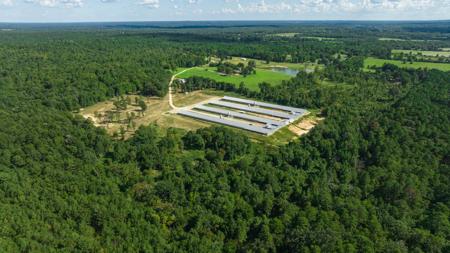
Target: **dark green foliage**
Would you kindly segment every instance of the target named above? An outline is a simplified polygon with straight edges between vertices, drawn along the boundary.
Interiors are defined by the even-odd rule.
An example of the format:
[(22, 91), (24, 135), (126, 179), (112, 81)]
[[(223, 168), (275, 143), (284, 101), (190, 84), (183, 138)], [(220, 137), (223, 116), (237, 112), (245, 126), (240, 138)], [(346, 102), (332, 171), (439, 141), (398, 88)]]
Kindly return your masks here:
[(249, 139), (247, 137), (234, 134), (234, 132), (226, 128), (220, 127), (212, 127), (214, 128), (201, 129), (197, 131), (197, 134), (201, 136), (205, 144), (205, 148), (213, 151), (220, 154), (220, 156), (227, 160), (230, 160), (242, 155), (243, 155), (249, 151), (250, 143)]
[(188, 132), (183, 138), (184, 147), (189, 150), (195, 149), (200, 150), (204, 149), (205, 148), (205, 144), (204, 140), (200, 134), (192, 132)]
[[(144, 92), (144, 80), (168, 80), (167, 69), (199, 63), (199, 58), (188, 60), (187, 53), (172, 61), (167, 58), (166, 51), (176, 52), (179, 48), (196, 48), (196, 44), (181, 45), (173, 41), (166, 41), (168, 35), (120, 36), (114, 31), (103, 34), (49, 31), (47, 40), (32, 33), (2, 38), (0, 53), (11, 61), (1, 63), (0, 84), (0, 252), (321, 252), (448, 252), (450, 248), (450, 115), (449, 106), (450, 74), (438, 71), (403, 70), (389, 64), (368, 74), (360, 71), (360, 58), (352, 57), (343, 62), (331, 61), (324, 73), (314, 74), (303, 73), (277, 87), (262, 84), (260, 93), (195, 77), (188, 81), (185, 89), (213, 88), (238, 92), (256, 98), (296, 106), (321, 107), (326, 120), (307, 135), (282, 147), (275, 147), (253, 142), (247, 137), (228, 128), (214, 127), (186, 133), (175, 129), (162, 130), (156, 125), (141, 127), (132, 138), (122, 141), (116, 140), (68, 110), (113, 96), (115, 90)], [(133, 73), (147, 72), (150, 62), (161, 63), (131, 86), (127, 86), (125, 81), (84, 83), (104, 75), (86, 78), (80, 75), (83, 64), (74, 64), (85, 58), (94, 60), (97, 50), (105, 52), (104, 65), (107, 57), (126, 58), (122, 50), (141, 60), (139, 68), (126, 60), (125, 65), (134, 67)], [(316, 83), (325, 74), (331, 79), (350, 81), (356, 85), (353, 89), (323, 88)], [(115, 61), (108, 69), (117, 74), (116, 80), (126, 80), (127, 73), (112, 71), (123, 68)], [(101, 72), (106, 66), (96, 63), (81, 73)], [(161, 42), (157, 46), (136, 41), (135, 37)], [(98, 48), (92, 49), (91, 43), (73, 44), (69, 41), (98, 41)], [(254, 51), (275, 54), (264, 46)], [(149, 46), (138, 53), (132, 53), (139, 45)], [(222, 45), (223, 55), (235, 52)], [(64, 73), (56, 72), (64, 65), (69, 67)], [(16, 45), (18, 38), (31, 38), (32, 44), (25, 39)], [(141, 58), (139, 54), (153, 55), (151, 59)], [(263, 41), (274, 48), (276, 42)], [(287, 48), (295, 45), (286, 39)], [(160, 86), (154, 92), (164, 94)], [(259, 38), (257, 34), (244, 39)], [(40, 65), (42, 72), (35, 70)]]

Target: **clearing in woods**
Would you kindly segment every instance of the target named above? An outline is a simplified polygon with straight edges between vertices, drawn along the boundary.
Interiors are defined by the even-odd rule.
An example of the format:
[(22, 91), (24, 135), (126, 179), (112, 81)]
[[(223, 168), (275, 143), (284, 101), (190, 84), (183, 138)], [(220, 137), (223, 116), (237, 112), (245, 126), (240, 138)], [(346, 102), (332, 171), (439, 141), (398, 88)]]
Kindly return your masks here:
[[(163, 98), (153, 97), (142, 97), (138, 95), (127, 95), (112, 99), (81, 109), (80, 113), (83, 117), (92, 121), (95, 126), (104, 128), (111, 135), (125, 139), (130, 138), (139, 127), (151, 124), (156, 124), (163, 129), (176, 128), (187, 130), (194, 130), (210, 126), (215, 124), (181, 116), (176, 114), (177, 109), (190, 106), (227, 95), (240, 97), (236, 94), (220, 91), (207, 90), (188, 93), (177, 93), (171, 90), (171, 85), (169, 85), (169, 94)], [(317, 113), (313, 113), (300, 119), (291, 126), (282, 129), (270, 137), (263, 136), (247, 132), (243, 130), (233, 129), (245, 133), (255, 141), (260, 141), (275, 145), (283, 144), (308, 132), (321, 120), (316, 117)], [(175, 75), (171, 79), (170, 84), (177, 78), (181, 78), (188, 73), (199, 68), (192, 68), (190, 69), (179, 69)], [(270, 72), (270, 76), (281, 74), (268, 70), (264, 70)], [(117, 105), (123, 102), (121, 108)], [(262, 71), (263, 69), (258, 69), (257, 73)], [(141, 103), (145, 103), (144, 109)]]
[[(114, 101), (119, 100), (116, 98), (90, 106), (80, 110), (80, 114), (85, 118), (91, 120), (95, 126), (104, 128), (110, 135), (119, 135), (121, 128), (125, 130), (125, 139), (130, 137), (141, 125), (145, 126), (154, 123), (165, 129), (172, 127), (189, 130), (197, 129), (209, 126), (209, 124), (202, 122), (179, 116), (179, 115), (168, 113), (172, 110), (169, 105), (168, 96), (163, 98), (153, 97), (142, 97), (148, 107), (142, 114), (140, 107), (134, 104), (128, 105), (126, 110), (117, 110), (114, 105)], [(188, 104), (185, 100), (190, 101), (202, 100), (212, 96), (202, 94), (197, 96), (194, 92), (192, 94), (186, 95), (178, 95), (174, 96), (175, 104), (178, 106)], [(136, 114), (133, 120), (133, 126), (130, 125), (127, 119), (127, 114), (130, 115), (132, 113)], [(112, 120), (107, 117), (108, 114), (117, 114), (116, 118)], [(136, 95), (125, 95), (125, 99), (129, 97), (133, 102)]]
[(306, 70), (313, 71), (316, 67), (316, 66), (320, 68), (324, 66), (319, 64), (309, 62), (303, 63), (278, 62), (268, 62), (261, 60), (249, 58), (236, 57), (232, 57), (232, 59), (225, 61), (235, 64), (242, 63), (246, 64), (251, 60), (255, 61), (256, 65), (256, 68), (266, 69), (270, 70), (274, 68), (281, 67), (288, 68), (296, 70)]
[(412, 50), (392, 50), (392, 54), (400, 54), (402, 53), (406, 55), (412, 54), (413, 55), (418, 55), (434, 57), (450, 57), (450, 52), (448, 51), (430, 51)]
[(279, 85), (284, 80), (288, 80), (293, 77), (286, 74), (276, 72), (269, 70), (258, 68), (256, 70), (256, 74), (252, 74), (245, 77), (241, 75), (222, 75), (217, 72), (215, 67), (197, 67), (189, 70), (183, 73), (178, 76), (180, 78), (187, 78), (195, 76), (198, 76), (212, 79), (218, 82), (225, 82), (233, 84), (237, 86), (242, 82), (246, 85), (245, 86), (251, 90), (255, 91), (259, 90), (259, 83), (265, 82), (269, 83), (273, 85)]
[(421, 62), (413, 62), (412, 64), (408, 62), (404, 63), (402, 61), (396, 60), (379, 59), (379, 58), (368, 57), (364, 62), (365, 69), (368, 70), (373, 66), (380, 67), (387, 63), (396, 65), (397, 66), (404, 68), (415, 68), (413, 69), (421, 68), (436, 69), (444, 71), (450, 71), (450, 63), (443, 63)]
[[(241, 83), (244, 83), (247, 88), (254, 91), (259, 91), (259, 83), (266, 82), (272, 85), (279, 85), (283, 81), (291, 79), (293, 76), (280, 71), (280, 69), (293, 70), (294, 72), (301, 71), (313, 72), (317, 66), (317, 68), (321, 68), (324, 66), (314, 63), (300, 63), (278, 62), (268, 62), (256, 59), (237, 57), (233, 57), (230, 59), (224, 61), (234, 64), (242, 63), (247, 64), (252, 60), (256, 62), (256, 74), (252, 74), (245, 77), (241, 75), (224, 75), (217, 72), (217, 68), (214, 67), (204, 66), (195, 67), (188, 70), (181, 68), (176, 71), (177, 73), (184, 70), (187, 70), (176, 77), (181, 78), (187, 78), (195, 76), (198, 76), (212, 79), (219, 82), (225, 82), (233, 84), (237, 86)], [(218, 58), (212, 58), (211, 62), (219, 62)]]
[[(117, 98), (111, 99), (85, 108), (80, 110), (80, 115), (87, 119), (91, 120), (95, 126), (103, 128), (111, 135), (119, 137), (121, 128), (125, 130), (124, 139), (129, 139), (139, 127), (152, 124), (156, 124), (163, 129), (176, 128), (187, 130), (194, 130), (215, 125), (219, 125), (190, 118), (171, 113), (172, 110), (169, 105), (168, 96), (163, 98), (153, 97), (140, 97), (136, 95), (127, 95), (122, 97), (133, 101), (125, 110), (117, 111), (113, 103), (119, 99)], [(322, 119), (317, 116), (318, 112), (311, 112), (311, 114), (304, 117), (291, 125), (291, 127), (286, 127), (269, 137), (242, 130), (231, 128), (236, 131), (243, 133), (250, 137), (253, 141), (266, 143), (272, 145), (278, 145), (285, 144), (294, 139), (308, 132)], [(185, 94), (179, 93), (173, 95), (173, 101), (175, 106), (182, 107), (193, 105), (207, 100), (229, 95), (237, 97), (237, 94), (220, 91), (208, 90), (198, 91)], [(147, 108), (142, 115), (141, 108), (134, 103), (136, 96), (145, 101)], [(133, 119), (134, 127), (130, 127), (127, 120), (127, 112), (129, 116), (132, 112), (137, 116)], [(110, 113), (117, 113), (120, 117), (111, 121), (105, 116)]]

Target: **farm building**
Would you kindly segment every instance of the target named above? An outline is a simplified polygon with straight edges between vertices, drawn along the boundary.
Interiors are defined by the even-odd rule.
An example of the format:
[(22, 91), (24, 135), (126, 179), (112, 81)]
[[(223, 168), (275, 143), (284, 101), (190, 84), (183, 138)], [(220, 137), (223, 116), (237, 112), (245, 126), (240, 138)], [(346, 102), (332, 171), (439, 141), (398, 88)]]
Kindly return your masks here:
[(299, 119), (308, 113), (308, 110), (297, 108), (244, 99), (226, 96), (225, 97), (192, 107), (192, 108), (180, 110), (178, 114), (200, 120), (220, 124), (245, 130), (269, 136), (273, 134), (282, 128)]

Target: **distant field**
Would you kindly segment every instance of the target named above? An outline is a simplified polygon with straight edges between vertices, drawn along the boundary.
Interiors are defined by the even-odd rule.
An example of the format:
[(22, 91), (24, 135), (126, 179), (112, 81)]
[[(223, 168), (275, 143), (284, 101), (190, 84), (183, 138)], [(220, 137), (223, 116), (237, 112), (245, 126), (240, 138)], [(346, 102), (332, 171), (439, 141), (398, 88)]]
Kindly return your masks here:
[(426, 40), (413, 40), (415, 39), (409, 40), (397, 38), (393, 38), (381, 37), (383, 38), (378, 38), (378, 40), (383, 41), (412, 41), (421, 42)]
[(402, 53), (406, 54), (410, 54), (410, 53), (414, 55), (422, 54), (424, 56), (428, 56), (433, 57), (437, 56), (450, 57), (450, 51), (429, 51), (411, 50), (392, 50), (393, 55), (394, 54), (398, 54)]
[(364, 64), (366, 69), (367, 69), (371, 66), (375, 66), (380, 67), (387, 63), (393, 64), (404, 68), (423, 68), (436, 69), (444, 71), (450, 71), (450, 64), (442, 63), (417, 62), (413, 62), (412, 64), (408, 63), (403, 63), (402, 61), (394, 60), (387, 60), (370, 57), (365, 60)]
[(297, 33), (276, 33), (278, 34), (273, 34), (273, 36), (284, 37), (295, 37), (295, 35), (299, 34)]
[(312, 70), (317, 66), (321, 67), (323, 66), (313, 63), (299, 63), (279, 62), (269, 62), (269, 64), (266, 63), (266, 61), (254, 59), (246, 58), (244, 61), (244, 58), (238, 57), (232, 57), (232, 59), (227, 61), (234, 64), (242, 63), (247, 64), (249, 60), (254, 60), (256, 63), (256, 67), (259, 68), (266, 69), (270, 69), (274, 67), (284, 67), (293, 69), (298, 70), (312, 69)]
[(264, 82), (269, 83), (273, 85), (279, 85), (284, 80), (288, 80), (292, 78), (291, 76), (273, 71), (260, 68), (256, 69), (256, 74), (250, 75), (245, 77), (238, 75), (225, 76), (221, 75), (216, 72), (216, 68), (212, 67), (197, 67), (183, 73), (178, 76), (178, 78), (188, 78), (194, 76), (199, 76), (212, 79), (221, 82), (225, 82), (234, 84), (238, 85), (242, 82), (251, 90), (255, 90), (255, 91), (259, 89), (258, 84)]
[(307, 37), (303, 37), (301, 38), (308, 39), (312, 39), (320, 41), (327, 41), (325, 40), (332, 41), (337, 39), (335, 38), (325, 37), (309, 36), (305, 36)]

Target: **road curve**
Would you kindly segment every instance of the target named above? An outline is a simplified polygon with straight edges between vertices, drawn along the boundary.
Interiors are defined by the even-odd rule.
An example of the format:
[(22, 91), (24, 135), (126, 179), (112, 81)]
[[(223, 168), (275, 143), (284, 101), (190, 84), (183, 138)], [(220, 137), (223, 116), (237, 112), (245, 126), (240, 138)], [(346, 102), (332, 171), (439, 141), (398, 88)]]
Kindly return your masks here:
[(195, 68), (194, 66), (193, 68), (189, 68), (177, 73), (174, 75), (172, 77), (169, 84), (169, 104), (172, 109), (175, 110), (180, 109), (174, 105), (173, 102), (172, 92), (173, 93), (172, 85), (177, 76), (185, 72), (194, 68)]

